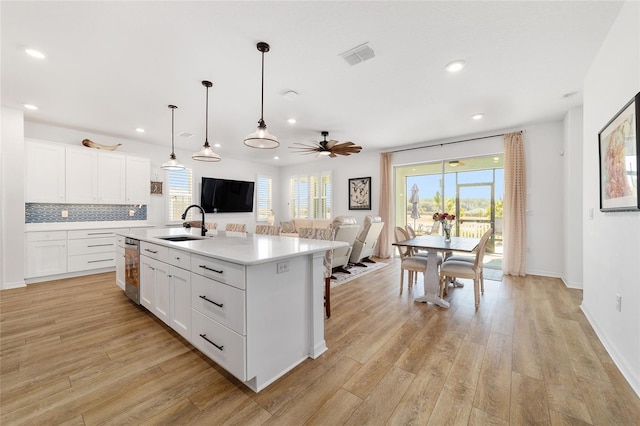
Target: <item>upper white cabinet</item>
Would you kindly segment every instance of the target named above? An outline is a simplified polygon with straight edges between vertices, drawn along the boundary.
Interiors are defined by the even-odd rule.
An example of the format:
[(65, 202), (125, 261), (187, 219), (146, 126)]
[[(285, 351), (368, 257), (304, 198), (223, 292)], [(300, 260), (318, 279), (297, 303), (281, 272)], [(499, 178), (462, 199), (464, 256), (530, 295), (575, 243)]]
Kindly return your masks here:
[(26, 152), (25, 201), (33, 203), (60, 203), (65, 202), (65, 146), (32, 140), (26, 140)]
[(148, 204), (150, 201), (150, 159), (145, 157), (127, 156), (126, 159), (126, 204)]
[(92, 204), (98, 202), (98, 183), (97, 179), (98, 153), (96, 150), (66, 148), (66, 203), (79, 203)]
[(148, 204), (150, 200), (150, 158), (134, 156), (114, 152), (26, 139), (26, 202), (37, 203), (115, 204)]

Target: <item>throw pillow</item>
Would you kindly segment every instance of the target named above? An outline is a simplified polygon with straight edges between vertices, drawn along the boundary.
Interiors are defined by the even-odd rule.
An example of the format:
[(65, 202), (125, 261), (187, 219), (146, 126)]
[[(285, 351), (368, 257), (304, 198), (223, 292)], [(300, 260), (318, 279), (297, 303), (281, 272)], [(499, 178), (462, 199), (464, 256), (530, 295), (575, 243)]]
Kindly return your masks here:
[(280, 222), (281, 230), (282, 233), (294, 233), (296, 232), (295, 228), (295, 224), (293, 220), (285, 222)]

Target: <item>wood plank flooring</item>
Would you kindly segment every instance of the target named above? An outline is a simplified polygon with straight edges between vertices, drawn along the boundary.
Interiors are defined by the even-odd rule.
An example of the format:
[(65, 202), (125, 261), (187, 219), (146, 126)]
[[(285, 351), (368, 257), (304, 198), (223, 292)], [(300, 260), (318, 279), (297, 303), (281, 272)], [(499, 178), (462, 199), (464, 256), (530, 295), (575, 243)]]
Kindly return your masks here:
[(640, 425), (640, 401), (615, 366), (579, 309), (582, 291), (566, 289), (560, 280), (533, 276), (523, 278), (505, 277), (502, 283), (489, 281), (476, 313), (472, 285), (450, 291), (451, 310), (411, 301), (424, 290), (421, 282), (399, 296), (399, 262), (391, 259), (390, 266), (332, 289), (332, 317), (325, 322), (328, 351), (316, 360), (308, 360), (258, 394), (245, 387), (148, 312), (130, 302), (116, 286), (114, 272), (39, 284), (0, 292), (0, 423), (4, 426), (15, 425), (182, 424), (205, 425), (514, 425), (537, 424), (564, 425)]

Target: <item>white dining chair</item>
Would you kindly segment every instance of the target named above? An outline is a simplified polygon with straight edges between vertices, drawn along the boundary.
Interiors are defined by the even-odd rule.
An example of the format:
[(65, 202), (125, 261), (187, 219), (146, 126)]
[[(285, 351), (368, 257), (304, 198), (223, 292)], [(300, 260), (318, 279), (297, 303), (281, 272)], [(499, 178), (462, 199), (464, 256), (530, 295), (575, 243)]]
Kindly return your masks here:
[[(408, 271), (408, 290), (413, 286), (415, 280), (414, 273), (416, 277), (418, 272), (422, 272), (424, 277), (426, 273), (427, 263), (427, 258), (422, 256), (413, 256), (413, 252), (411, 247), (403, 246), (396, 246), (398, 250), (401, 260), (401, 268), (400, 295), (403, 291), (404, 281), (404, 271)], [(395, 227), (394, 231), (395, 243), (410, 239), (409, 238), (407, 231), (400, 227)]]

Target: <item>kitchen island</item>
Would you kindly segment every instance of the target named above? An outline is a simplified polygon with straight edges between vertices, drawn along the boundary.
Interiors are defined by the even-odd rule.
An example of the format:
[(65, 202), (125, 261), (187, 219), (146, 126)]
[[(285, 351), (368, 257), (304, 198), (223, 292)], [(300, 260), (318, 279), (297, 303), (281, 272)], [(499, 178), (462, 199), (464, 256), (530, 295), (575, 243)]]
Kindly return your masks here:
[[(164, 228), (132, 231), (121, 236), (140, 241), (139, 283), (140, 303), (175, 330), (202, 352), (247, 385), (257, 393), (309, 357), (315, 359), (327, 350), (324, 334), (324, 281), (323, 258), (326, 251), (347, 245), (343, 242), (323, 241), (277, 236), (220, 233), (200, 238), (200, 229)], [(125, 271), (117, 271), (118, 276)]]

